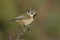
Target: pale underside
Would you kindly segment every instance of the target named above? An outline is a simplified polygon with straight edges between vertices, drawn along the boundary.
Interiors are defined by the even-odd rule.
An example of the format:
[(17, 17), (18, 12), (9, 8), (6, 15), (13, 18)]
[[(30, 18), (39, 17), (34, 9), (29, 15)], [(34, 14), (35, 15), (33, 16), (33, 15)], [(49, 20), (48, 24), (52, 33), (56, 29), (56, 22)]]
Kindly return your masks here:
[(27, 19), (17, 20), (15, 21), (18, 22), (20, 24), (26, 25), (26, 26), (32, 23), (33, 22), (33, 18), (29, 18), (31, 19)]

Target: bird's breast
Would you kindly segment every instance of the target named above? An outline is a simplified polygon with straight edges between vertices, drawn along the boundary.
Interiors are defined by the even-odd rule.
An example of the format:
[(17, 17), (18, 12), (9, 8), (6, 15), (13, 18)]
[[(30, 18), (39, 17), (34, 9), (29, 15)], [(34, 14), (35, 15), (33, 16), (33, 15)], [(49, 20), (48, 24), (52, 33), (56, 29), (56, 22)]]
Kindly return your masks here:
[(33, 22), (33, 18), (28, 19), (26, 21), (26, 19), (22, 21), (25, 25), (28, 25), (32, 23)]

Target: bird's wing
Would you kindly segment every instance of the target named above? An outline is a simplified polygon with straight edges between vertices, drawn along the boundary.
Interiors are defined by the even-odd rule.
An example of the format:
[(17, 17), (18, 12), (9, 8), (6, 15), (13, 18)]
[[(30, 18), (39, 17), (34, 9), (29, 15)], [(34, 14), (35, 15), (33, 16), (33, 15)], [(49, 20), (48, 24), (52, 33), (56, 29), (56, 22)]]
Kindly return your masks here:
[(17, 17), (14, 19), (13, 19), (9, 21), (19, 20), (26, 19), (30, 18), (30, 16), (25, 14), (26, 15), (21, 15)]
[(23, 15), (16, 17), (16, 20), (28, 19), (28, 17), (24, 15)]
[(16, 20), (28, 19), (30, 18), (30, 16), (26, 14), (22, 15), (21, 15), (17, 17), (16, 16)]

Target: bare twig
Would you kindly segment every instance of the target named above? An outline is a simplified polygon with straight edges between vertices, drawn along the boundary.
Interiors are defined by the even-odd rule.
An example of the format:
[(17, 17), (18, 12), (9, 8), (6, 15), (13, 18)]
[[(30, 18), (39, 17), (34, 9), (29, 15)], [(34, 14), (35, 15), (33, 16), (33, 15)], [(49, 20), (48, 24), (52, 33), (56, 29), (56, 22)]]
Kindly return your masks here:
[(11, 34), (9, 34), (9, 40), (13, 40), (13, 38)]
[[(22, 30), (19, 30), (17, 36), (15, 40), (25, 40), (25, 39), (21, 37), (24, 36), (25, 33), (30, 30), (31, 27), (29, 27)], [(9, 40), (14, 40), (11, 34), (9, 36)]]
[(19, 33), (16, 39), (17, 40), (18, 40), (22, 37), (21, 36), (25, 35), (23, 34), (30, 30), (31, 27), (27, 27), (29, 28), (24, 29), (21, 31), (19, 31)]

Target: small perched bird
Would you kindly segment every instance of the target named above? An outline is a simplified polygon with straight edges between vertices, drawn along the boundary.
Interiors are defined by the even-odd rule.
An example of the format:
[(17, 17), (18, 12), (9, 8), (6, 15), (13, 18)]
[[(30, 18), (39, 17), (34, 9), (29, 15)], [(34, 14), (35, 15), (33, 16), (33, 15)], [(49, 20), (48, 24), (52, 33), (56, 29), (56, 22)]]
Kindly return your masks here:
[[(21, 25), (22, 24), (24, 26), (28, 26), (28, 28), (27, 29), (21, 28), (23, 29), (21, 33), (20, 34), (20, 30), (18, 35), (16, 39), (16, 40), (20, 39), (20, 38), (25, 32), (30, 30), (31, 28), (31, 26), (29, 26), (34, 20), (34, 19), (36, 15), (36, 11), (32, 8), (30, 9), (28, 9), (27, 12), (19, 16), (14, 19), (10, 20), (11, 21), (15, 21)], [(9, 39), (12, 40), (11, 34), (10, 36), (9, 34)]]
[(14, 21), (14, 20), (20, 24), (24, 24), (22, 25), (26, 26), (32, 23), (34, 19), (34, 18), (36, 15), (36, 11), (32, 8), (30, 9), (28, 9), (27, 12), (22, 15), (19, 16), (14, 19), (11, 20)]

